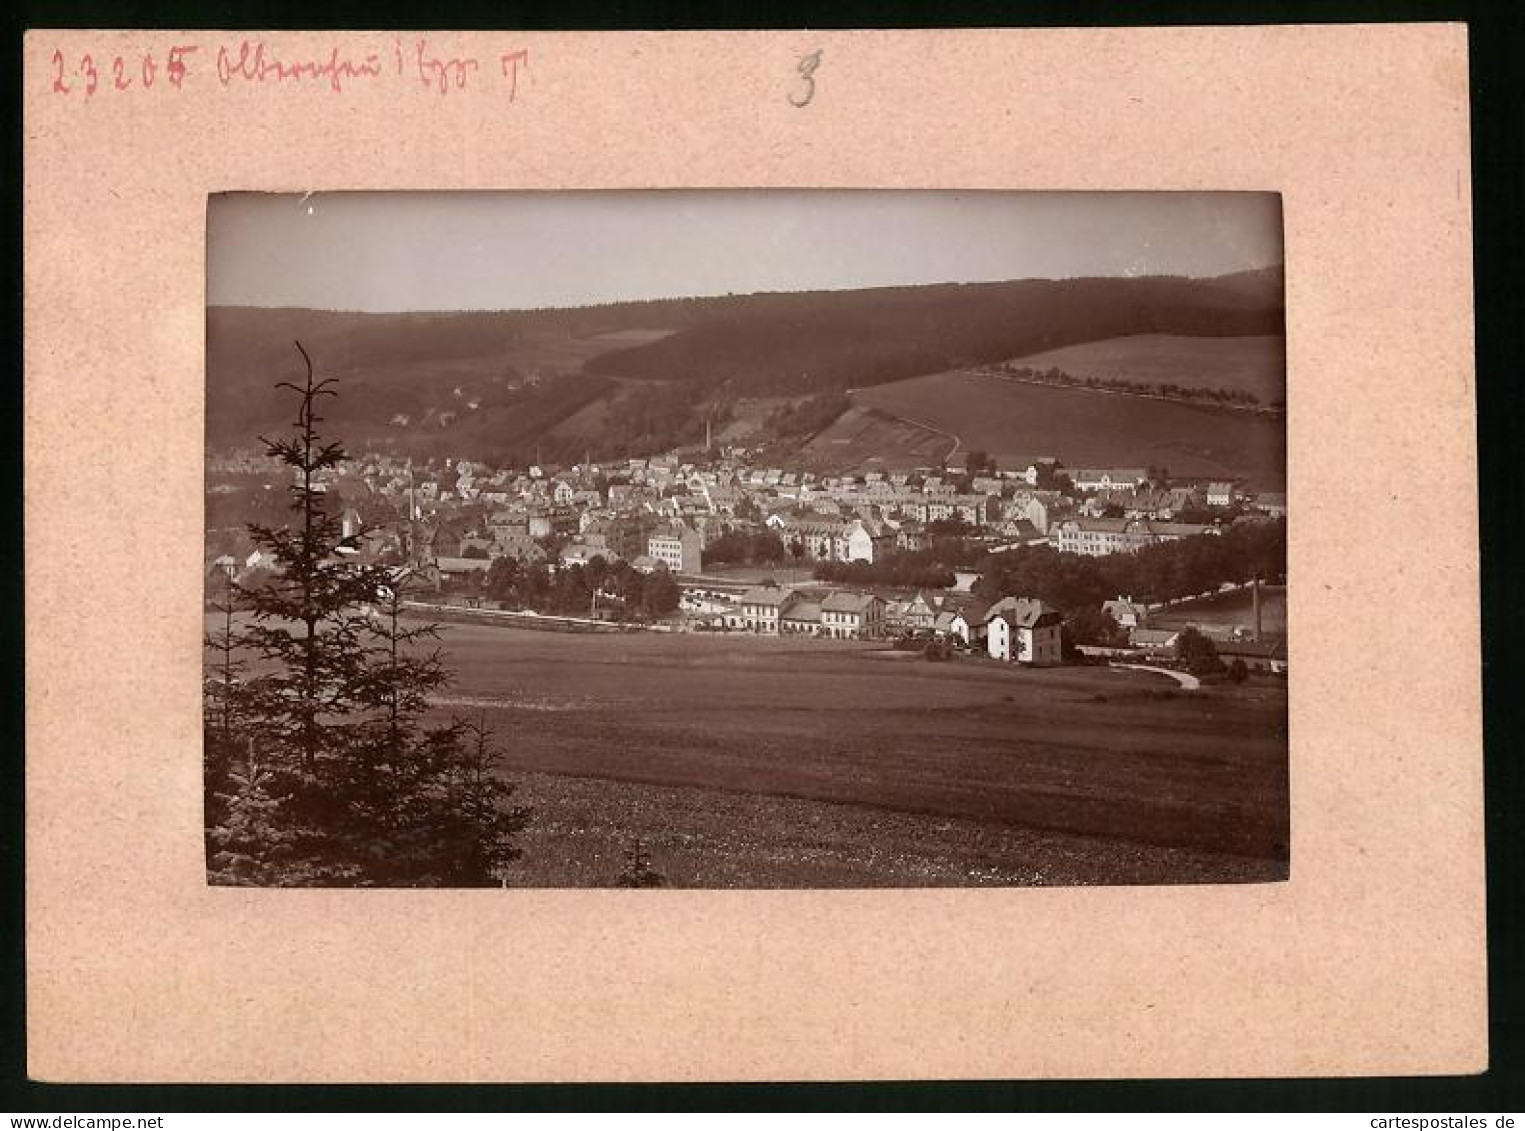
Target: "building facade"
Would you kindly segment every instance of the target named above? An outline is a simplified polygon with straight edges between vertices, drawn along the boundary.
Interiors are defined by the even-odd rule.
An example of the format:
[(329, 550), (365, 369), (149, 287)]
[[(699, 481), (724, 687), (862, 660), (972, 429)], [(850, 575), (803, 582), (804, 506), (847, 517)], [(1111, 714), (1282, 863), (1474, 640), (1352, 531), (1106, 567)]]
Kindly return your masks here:
[(884, 628), (885, 601), (876, 595), (845, 592), (834, 592), (821, 603), (822, 634), (833, 639), (873, 639), (882, 635)]
[(702, 571), (702, 535), (685, 523), (680, 523), (675, 528), (652, 534), (648, 539), (646, 552), (652, 558), (664, 564), (672, 573), (696, 573)]
[(775, 586), (760, 586), (745, 591), (738, 600), (741, 625), (745, 631), (769, 635), (779, 635), (784, 610), (789, 603), (798, 597), (796, 591)]
[(1062, 614), (1055, 608), (1037, 599), (1008, 597), (991, 606), (986, 615), (986, 638), (988, 654), (1001, 661), (1022, 663), (1031, 666), (1056, 666), (1063, 662), (1062, 637)]
[(1220, 530), (1214, 526), (1185, 523), (1162, 523), (1143, 519), (1078, 517), (1064, 520), (1057, 524), (1051, 532), (1051, 539), (1060, 551), (1090, 556), (1100, 556), (1117, 553), (1135, 553), (1144, 546), (1202, 534), (1217, 534)]

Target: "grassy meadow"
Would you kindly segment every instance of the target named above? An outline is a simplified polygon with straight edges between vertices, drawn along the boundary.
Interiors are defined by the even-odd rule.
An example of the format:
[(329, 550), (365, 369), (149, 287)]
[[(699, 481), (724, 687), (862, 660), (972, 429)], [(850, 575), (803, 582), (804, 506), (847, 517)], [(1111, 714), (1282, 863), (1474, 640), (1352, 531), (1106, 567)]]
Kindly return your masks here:
[(1282, 488), (1285, 478), (1285, 422), (1282, 418), (1228, 409), (1072, 388), (1035, 385), (961, 371), (950, 371), (853, 391), (853, 405), (923, 426), (921, 439), (885, 441), (887, 434), (850, 421), (851, 412), (812, 440), (808, 453), (842, 467), (862, 466), (876, 459), (885, 466), (913, 466), (943, 459), (957, 441), (954, 451), (985, 450), (1004, 466), (1022, 465), (1036, 457), (1059, 454), (1068, 467), (1167, 466), (1174, 475), (1243, 477), (1266, 491)]
[(971, 656), (940, 664), (882, 647), (842, 642), (648, 634), (570, 635), (451, 624), (443, 635), (457, 679), (439, 709), (487, 718), (503, 751), (502, 770), (538, 810), (516, 880), (530, 886), (609, 885), (626, 850), (638, 840), (674, 886), (859, 886), (969, 884), (1228, 882), (1284, 878), (1287, 867), (1286, 697), (1284, 687), (1216, 688), (1188, 696), (1160, 676), (1095, 668), (1020, 670)]
[(1256, 335), (1209, 337), (1162, 334), (1140, 334), (1094, 341), (1013, 359), (1013, 363), (1039, 369), (1058, 368), (1078, 378), (1094, 377), (1145, 384), (1173, 383), (1185, 387), (1241, 391), (1254, 394), (1265, 405), (1285, 397), (1285, 339), (1280, 335)]

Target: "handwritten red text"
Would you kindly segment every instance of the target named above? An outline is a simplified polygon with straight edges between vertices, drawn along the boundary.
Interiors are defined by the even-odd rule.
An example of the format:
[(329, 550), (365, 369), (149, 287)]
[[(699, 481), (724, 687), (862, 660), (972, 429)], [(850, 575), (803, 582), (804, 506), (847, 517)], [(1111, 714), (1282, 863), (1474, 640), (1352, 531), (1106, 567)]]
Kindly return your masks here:
[[(507, 50), (497, 56), (497, 76), (492, 71), (492, 56), (484, 67), (477, 57), (434, 47), (428, 39), (419, 38), (408, 51), (402, 40), (393, 40), (378, 51), (345, 51), (334, 45), (327, 54), (307, 57), (283, 53), (266, 40), (243, 40), (235, 44), (179, 44), (152, 52), (111, 54), (89, 52), (67, 55), (61, 50), (52, 51), (48, 79), (52, 93), (89, 100), (101, 92), (151, 91), (165, 88), (177, 91), (199, 80), (207, 88), (258, 87), (325, 89), (337, 95), (360, 85), (407, 81), (413, 88), (443, 95), (478, 85), (496, 85), (514, 102), (530, 59), (528, 49)], [(199, 73), (193, 65), (197, 52), (203, 61)]]

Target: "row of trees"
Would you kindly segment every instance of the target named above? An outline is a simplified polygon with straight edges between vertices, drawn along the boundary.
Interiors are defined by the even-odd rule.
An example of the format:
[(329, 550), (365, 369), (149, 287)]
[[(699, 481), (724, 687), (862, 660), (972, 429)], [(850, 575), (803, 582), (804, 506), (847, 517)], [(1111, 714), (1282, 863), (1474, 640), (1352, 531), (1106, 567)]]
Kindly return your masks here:
[(787, 404), (771, 412), (766, 421), (766, 430), (769, 436), (779, 439), (812, 436), (828, 426), (850, 407), (850, 401), (843, 389), (830, 389), (795, 404)]
[(465, 584), (467, 590), (511, 608), (523, 608), (560, 615), (587, 616), (601, 608), (611, 611), (616, 620), (639, 615), (652, 620), (672, 615), (680, 605), (681, 589), (665, 569), (643, 574), (621, 559), (612, 564), (597, 554), (586, 563), (561, 566), (554, 573), (543, 564), (523, 565), (512, 557), (497, 557), (483, 574), (473, 575)]
[(1063, 553), (1050, 546), (1028, 546), (988, 557), (980, 566), (981, 577), (973, 589), (981, 598), (993, 601), (1008, 595), (1032, 595), (1070, 611), (1097, 604), (1122, 593), (1147, 602), (1170, 602), (1214, 590), (1225, 583), (1245, 583), (1256, 577), (1273, 584), (1284, 581), (1286, 570), (1286, 523), (1280, 520), (1236, 523), (1219, 534), (1204, 534), (1143, 547), (1135, 554), (1115, 554), (1095, 557)]
[(1091, 375), (1077, 376), (1056, 367), (1040, 370), (1033, 367), (1007, 363), (998, 367), (999, 371), (1021, 380), (1053, 385), (1109, 390), (1119, 392), (1163, 397), (1168, 399), (1214, 403), (1253, 408), (1261, 403), (1258, 396), (1246, 390), (1216, 387), (1184, 386), (1171, 382), (1144, 382), (1128, 379)]
[(714, 564), (776, 565), (790, 557), (790, 549), (775, 531), (765, 527), (745, 528), (734, 527), (724, 532), (704, 547), (705, 562)]
[(976, 569), (987, 555), (980, 541), (951, 533), (933, 539), (931, 545), (921, 550), (887, 552), (871, 562), (859, 561), (845, 562), (821, 561), (814, 566), (814, 576), (819, 580), (842, 584), (882, 586), (900, 588), (948, 588), (955, 584), (955, 569)]
[(887, 557), (871, 563), (860, 560), (847, 562), (823, 561), (816, 564), (814, 571), (816, 579), (832, 583), (861, 586), (892, 586), (898, 588), (949, 588), (956, 582), (953, 571), (945, 565), (934, 563), (919, 563), (915, 554), (901, 554)]
[[(1269, 582), (1284, 582), (1286, 570), (1286, 521), (1238, 523), (1218, 535), (1200, 535), (1142, 548), (1138, 553), (1093, 557), (1060, 552), (1049, 546), (1023, 547), (987, 558), (973, 592), (990, 602), (1005, 596), (1035, 596), (1065, 610), (1064, 641), (1068, 653), (1078, 644), (1116, 646), (1127, 643), (1128, 632), (1101, 608), (1104, 601), (1123, 594), (1148, 603), (1178, 600), (1214, 590), (1226, 582), (1245, 583), (1257, 578)], [(1195, 674), (1213, 674), (1224, 670), (1211, 639), (1189, 629), (1181, 635), (1181, 662)], [(1244, 679), (1243, 663), (1229, 673), (1231, 678)]]
[(251, 539), (274, 556), (275, 567), (260, 585), (245, 588), (228, 579), (218, 604), (221, 626), (207, 637), (210, 659), (205, 699), (206, 852), (211, 883), (243, 885), (495, 886), (520, 852), (516, 842), (531, 816), (495, 772), (497, 756), (485, 718), (432, 720), (429, 699), (451, 680), (431, 625), (405, 621), (400, 614), (409, 579), (396, 568), (354, 565), (350, 558), (358, 549), (315, 487), (320, 476), (348, 458), (342, 444), (321, 437), (319, 406), (336, 395), (333, 380), (315, 380), (310, 359), (298, 344), (307, 371), (304, 384), (279, 383), (300, 400), (293, 436), (264, 443), (268, 454), (293, 471), (288, 525), (251, 524)]

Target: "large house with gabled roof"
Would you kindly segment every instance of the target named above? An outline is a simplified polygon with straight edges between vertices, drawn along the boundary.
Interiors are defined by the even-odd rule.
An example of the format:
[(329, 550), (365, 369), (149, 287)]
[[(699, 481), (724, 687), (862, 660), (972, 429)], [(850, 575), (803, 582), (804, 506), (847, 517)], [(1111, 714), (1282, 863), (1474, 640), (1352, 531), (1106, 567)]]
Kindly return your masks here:
[(875, 594), (838, 591), (831, 594), (820, 604), (822, 635), (838, 639), (867, 639), (879, 636), (883, 630), (885, 601)]
[(796, 590), (772, 585), (763, 585), (746, 590), (738, 600), (742, 625), (745, 630), (753, 633), (776, 635), (780, 632), (783, 612), (788, 604), (799, 597)]
[(906, 605), (899, 616), (905, 628), (913, 630), (930, 630), (934, 628), (937, 617), (942, 607), (942, 602), (922, 589)]
[(985, 615), (987, 651), (994, 658), (1010, 662), (1018, 662), (1033, 666), (1053, 666), (1063, 663), (1062, 636), (1062, 615), (1058, 609), (1038, 599), (1007, 597), (991, 606)]

